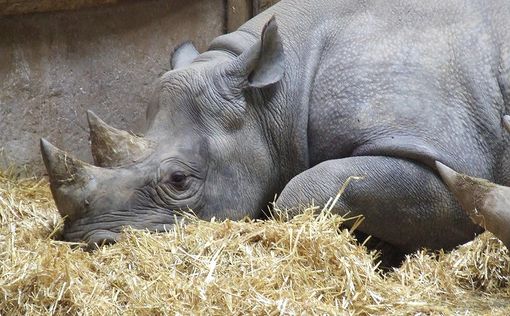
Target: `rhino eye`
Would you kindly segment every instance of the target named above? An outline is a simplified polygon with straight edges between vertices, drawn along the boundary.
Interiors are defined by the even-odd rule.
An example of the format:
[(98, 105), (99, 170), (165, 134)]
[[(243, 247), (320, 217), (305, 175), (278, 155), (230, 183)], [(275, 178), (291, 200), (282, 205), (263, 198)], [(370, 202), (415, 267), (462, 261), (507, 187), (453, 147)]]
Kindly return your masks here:
[(182, 189), (185, 187), (187, 176), (183, 172), (179, 171), (175, 172), (173, 172), (170, 177), (170, 183), (175, 187), (178, 189)]

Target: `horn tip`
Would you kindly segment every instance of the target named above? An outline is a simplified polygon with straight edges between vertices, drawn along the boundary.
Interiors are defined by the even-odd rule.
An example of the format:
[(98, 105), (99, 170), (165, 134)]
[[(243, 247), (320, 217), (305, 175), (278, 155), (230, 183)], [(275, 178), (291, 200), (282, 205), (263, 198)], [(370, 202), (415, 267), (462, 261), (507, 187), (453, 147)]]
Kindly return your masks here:
[(46, 139), (41, 137), (40, 140), (40, 144), (41, 148), (43, 148), (47, 146), (48, 142)]
[(44, 138), (40, 138), (40, 146), (43, 157), (47, 158), (55, 152), (56, 147)]
[(506, 130), (510, 132), (510, 115), (504, 115), (503, 118), (503, 123), (506, 129)]
[(441, 177), (446, 184), (450, 187), (452, 187), (455, 183), (459, 174), (455, 171), (442, 163), (436, 160), (435, 164), (438, 171)]
[(59, 158), (60, 149), (59, 149), (52, 144), (44, 138), (40, 138), (40, 148), (43, 161), (47, 169), (50, 174), (55, 167)]
[(87, 119), (90, 127), (91, 126), (96, 125), (101, 121), (99, 117), (92, 111), (91, 110), (87, 110)]

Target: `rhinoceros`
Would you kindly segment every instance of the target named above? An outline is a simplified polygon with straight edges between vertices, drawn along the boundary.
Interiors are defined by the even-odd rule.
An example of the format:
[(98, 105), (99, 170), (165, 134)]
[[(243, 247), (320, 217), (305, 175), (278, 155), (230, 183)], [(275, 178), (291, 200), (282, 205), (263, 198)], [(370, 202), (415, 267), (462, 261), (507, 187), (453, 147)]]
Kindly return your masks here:
[(190, 42), (179, 46), (171, 57), (172, 70), (161, 76), (156, 84), (147, 112), (148, 127), (143, 137), (110, 127), (92, 113), (88, 113), (94, 166), (76, 159), (41, 139), (41, 148), (56, 205), (65, 219), (63, 234), (66, 240), (94, 244), (115, 242), (124, 225), (157, 232), (171, 228), (189, 208), (201, 219), (240, 219), (261, 217), (275, 197), (277, 206), (295, 210), (300, 205), (325, 203), (351, 175), (363, 177), (349, 185), (333, 209), (336, 214), (361, 215), (365, 218), (358, 230), (406, 253), (421, 247), (449, 249), (473, 238), (481, 229), (470, 220), (440, 177), (436, 161), (462, 172), (503, 185), (510, 185), (509, 136), (505, 135), (502, 120), (504, 113), (510, 113), (510, 3), (505, 0), (482, 1), (312, 0), (283, 0), (229, 34), (216, 37), (205, 52), (199, 53)]

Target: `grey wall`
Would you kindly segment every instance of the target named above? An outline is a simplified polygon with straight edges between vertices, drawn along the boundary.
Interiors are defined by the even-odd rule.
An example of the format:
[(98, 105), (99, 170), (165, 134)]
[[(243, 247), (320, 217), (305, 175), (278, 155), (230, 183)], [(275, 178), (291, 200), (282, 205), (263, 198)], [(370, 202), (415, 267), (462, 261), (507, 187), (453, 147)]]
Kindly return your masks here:
[(152, 82), (169, 68), (169, 55), (173, 48), (185, 40), (192, 39), (200, 50), (205, 49), (209, 41), (224, 31), (224, 0), (160, 0), (135, 2), (116, 6), (82, 10), (5, 17), (0, 16), (0, 168), (14, 164), (20, 166), (27, 164), (37, 173), (44, 172), (39, 150), (39, 137), (45, 137), (59, 147), (86, 161), (91, 161), (85, 111), (89, 108), (113, 126), (138, 132), (144, 127), (145, 109), (149, 99)]

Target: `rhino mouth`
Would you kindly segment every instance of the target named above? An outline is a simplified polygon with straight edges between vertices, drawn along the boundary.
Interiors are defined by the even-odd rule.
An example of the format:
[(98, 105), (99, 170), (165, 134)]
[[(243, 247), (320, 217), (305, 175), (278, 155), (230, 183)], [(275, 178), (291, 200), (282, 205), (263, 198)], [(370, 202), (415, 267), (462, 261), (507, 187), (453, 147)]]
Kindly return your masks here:
[(150, 209), (144, 217), (139, 214), (135, 216), (133, 212), (125, 211), (119, 211), (97, 216), (92, 216), (81, 218), (71, 222), (67, 220), (64, 221), (63, 238), (67, 241), (81, 243), (85, 244), (87, 248), (94, 249), (102, 245), (109, 245), (117, 242), (122, 232), (128, 228), (143, 230), (154, 233), (171, 231), (176, 223), (183, 217), (169, 211), (161, 212), (156, 212)]

